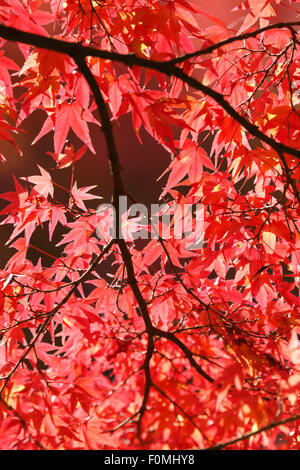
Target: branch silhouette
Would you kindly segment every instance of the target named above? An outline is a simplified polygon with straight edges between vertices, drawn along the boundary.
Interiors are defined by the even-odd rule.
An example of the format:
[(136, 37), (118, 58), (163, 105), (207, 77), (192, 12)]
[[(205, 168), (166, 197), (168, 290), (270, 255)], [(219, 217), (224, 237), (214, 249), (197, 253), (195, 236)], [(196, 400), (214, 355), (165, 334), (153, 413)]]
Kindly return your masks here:
[[(119, 62), (129, 67), (138, 66), (158, 71), (168, 76), (176, 77), (193, 88), (212, 98), (217, 103), (238, 123), (248, 131), (252, 136), (257, 138), (268, 145), (275, 150), (278, 154), (287, 153), (300, 159), (300, 150), (286, 145), (273, 139), (261, 131), (257, 126), (253, 124), (235, 110), (227, 101), (222, 94), (205, 85), (187, 74), (171, 62), (162, 62), (154, 60), (142, 58), (134, 54), (123, 54), (96, 49), (92, 47), (84, 46), (79, 43), (74, 43), (23, 31), (10, 27), (0, 25), (0, 37), (10, 41), (19, 42), (41, 48), (65, 54), (77, 61), (83, 62), (79, 57), (84, 58), (90, 56)], [(294, 23), (279, 23), (280, 28), (299, 24), (299, 21)]]
[[(299, 194), (289, 169), (285, 155), (293, 156), (300, 160), (300, 150), (278, 141), (263, 132), (245, 116), (237, 111), (226, 99), (224, 95), (184, 72), (180, 65), (186, 61), (212, 52), (234, 42), (256, 37), (266, 31), (287, 28), (291, 33), (293, 41), (297, 41), (295, 27), (300, 26), (300, 22), (282, 22), (233, 37), (231, 37), (210, 46), (165, 62), (142, 58), (134, 54), (123, 54), (99, 49), (55, 38), (27, 32), (11, 27), (0, 25), (0, 37), (9, 41), (17, 42), (67, 55), (73, 59), (89, 87), (96, 104), (102, 131), (104, 136), (113, 187), (111, 202), (116, 210), (117, 236), (106, 244), (101, 252), (76, 281), (69, 282), (58, 289), (71, 288), (68, 292), (53, 309), (43, 314), (44, 321), (40, 328), (10, 372), (5, 376), (0, 378), (3, 382), (0, 392), (1, 394), (18, 368), (23, 365), (30, 351), (35, 350), (36, 343), (49, 327), (55, 315), (70, 298), (78, 286), (84, 282), (114, 245), (124, 264), (125, 281), (130, 288), (144, 324), (143, 331), (138, 333), (141, 336), (146, 335), (145, 357), (141, 366), (136, 371), (142, 370), (144, 375), (143, 395), (138, 410), (113, 428), (111, 433), (135, 419), (138, 439), (143, 443), (143, 419), (146, 413), (151, 391), (156, 391), (187, 416), (191, 423), (197, 428), (196, 421), (184, 411), (182, 407), (157, 385), (152, 377), (151, 361), (157, 352), (154, 346), (158, 338), (169, 342), (182, 352), (187, 364), (209, 383), (215, 383), (215, 378), (211, 377), (198, 362), (197, 357), (212, 363), (209, 359), (193, 352), (177, 335), (185, 329), (174, 331), (166, 331), (155, 326), (151, 317), (151, 302), (147, 300), (138, 281), (139, 273), (132, 262), (132, 252), (124, 239), (120, 237), (119, 216), (119, 196), (128, 194), (124, 184), (111, 116), (96, 78), (91, 71), (86, 60), (90, 57), (113, 61), (131, 68), (135, 66), (157, 71), (170, 77), (175, 77), (196, 90), (211, 98), (253, 137), (257, 138), (277, 152), (283, 166), (283, 170), (286, 177), (286, 184), (291, 187), (299, 203)], [(213, 305), (203, 302), (195, 291), (183, 282), (162, 239), (158, 239), (170, 263), (173, 274), (186, 293), (193, 297), (207, 314), (210, 328), (214, 330), (208, 312), (216, 314), (233, 330), (255, 336), (264, 337), (258, 333), (253, 333), (239, 327), (224, 314), (216, 310)], [(203, 450), (216, 450), (224, 448), (255, 435), (286, 423), (300, 419), (298, 414), (284, 420), (274, 422), (269, 425), (226, 442), (209, 447)], [(19, 417), (14, 409), (5, 403), (1, 396), (2, 402), (15, 416)], [(21, 424), (26, 429), (24, 420), (20, 417)], [(36, 445), (42, 448), (41, 444), (36, 440)], [(121, 286), (118, 293), (117, 305), (121, 290)], [(53, 293), (57, 289), (47, 291)], [(205, 438), (209, 443), (214, 442)]]

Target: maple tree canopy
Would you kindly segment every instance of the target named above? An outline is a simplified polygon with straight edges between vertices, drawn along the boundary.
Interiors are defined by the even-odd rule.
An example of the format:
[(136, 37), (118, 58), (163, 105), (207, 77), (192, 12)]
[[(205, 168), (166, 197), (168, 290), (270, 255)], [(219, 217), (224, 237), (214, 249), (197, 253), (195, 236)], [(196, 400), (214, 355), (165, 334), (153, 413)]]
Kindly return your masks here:
[[(14, 151), (22, 162), (24, 135), (30, 136), (32, 149), (47, 135), (35, 173), (11, 175), (10, 190), (1, 194), (2, 229), (11, 228), (5, 248), (10, 252), (0, 271), (0, 449), (72, 449), (300, 449), (300, 363), (299, 276), (300, 258), (299, 189), (300, 167), (300, 71), (299, 4), (291, 0), (247, 0), (235, 2), (235, 19), (228, 24), (208, 11), (208, 2), (180, 0), (0, 0), (0, 166), (7, 166)], [(123, 172), (133, 168), (119, 157), (118, 129), (124, 116), (129, 117), (139, 148), (139, 165), (145, 165), (144, 138), (148, 133), (168, 155), (169, 163), (164, 172), (160, 199), (149, 202), (163, 205), (155, 228), (152, 217), (120, 215), (120, 197), (135, 205), (135, 187), (127, 183)], [(96, 209), (101, 202), (101, 187), (82, 184), (78, 167), (88, 157), (94, 162), (85, 170), (92, 176), (100, 165), (96, 137), (102, 138), (101, 152), (110, 168), (111, 197), (109, 208), (115, 210), (117, 229), (130, 226), (126, 236), (111, 235), (109, 211)], [(177, 230), (187, 208), (201, 208), (201, 238), (195, 209), (189, 212), (189, 234), (179, 237)], [(38, 112), (38, 129), (27, 125)], [(46, 247), (38, 241), (41, 233), (48, 238)], [(284, 13), (292, 15), (293, 20), (283, 21)], [(150, 236), (138, 239), (139, 230)], [(169, 224), (162, 217), (169, 214)]]

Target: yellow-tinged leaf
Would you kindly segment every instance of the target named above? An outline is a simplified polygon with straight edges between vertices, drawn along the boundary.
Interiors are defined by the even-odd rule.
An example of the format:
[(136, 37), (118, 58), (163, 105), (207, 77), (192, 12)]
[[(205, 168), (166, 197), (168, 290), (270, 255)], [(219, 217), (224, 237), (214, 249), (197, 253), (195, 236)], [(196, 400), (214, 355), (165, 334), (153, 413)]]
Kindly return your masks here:
[(15, 386), (14, 384), (10, 393), (13, 394), (20, 392), (25, 389), (25, 385), (21, 384), (15, 384)]
[(73, 324), (70, 320), (65, 317), (63, 317), (63, 323), (69, 327), (71, 328), (73, 325)]
[(269, 231), (264, 231), (262, 234), (262, 239), (265, 244), (265, 251), (270, 254), (272, 254), (274, 251), (276, 244), (276, 235), (273, 233)]

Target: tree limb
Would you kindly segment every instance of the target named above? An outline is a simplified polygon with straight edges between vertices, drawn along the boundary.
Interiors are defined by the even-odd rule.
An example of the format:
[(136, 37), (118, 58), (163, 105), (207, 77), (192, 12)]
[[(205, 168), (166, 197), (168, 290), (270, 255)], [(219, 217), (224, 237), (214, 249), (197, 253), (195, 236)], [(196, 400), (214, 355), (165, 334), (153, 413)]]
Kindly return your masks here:
[(84, 57), (91, 56), (119, 62), (129, 67), (138, 66), (158, 71), (169, 76), (177, 77), (185, 83), (215, 100), (230, 116), (250, 133), (254, 137), (258, 138), (279, 153), (287, 153), (300, 159), (300, 150), (286, 145), (273, 139), (265, 134), (255, 125), (250, 122), (243, 116), (236, 111), (225, 99), (223, 95), (209, 87), (201, 83), (196, 79), (187, 75), (184, 71), (169, 62), (162, 62), (139, 57), (134, 54), (121, 54), (114, 52), (100, 50), (77, 43), (73, 43), (36, 34), (22, 31), (8, 26), (0, 25), (0, 37), (15, 42), (19, 42), (65, 54), (73, 58), (79, 65)]
[(212, 446), (205, 449), (200, 449), (203, 450), (220, 450), (236, 443), (250, 438), (251, 437), (261, 433), (272, 429), (278, 426), (286, 424), (300, 419), (300, 415), (299, 414), (297, 415), (293, 415), (292, 417), (284, 419), (280, 421), (276, 421), (270, 424), (260, 428), (255, 431), (251, 431), (242, 435), (242, 436), (236, 438), (229, 441)]

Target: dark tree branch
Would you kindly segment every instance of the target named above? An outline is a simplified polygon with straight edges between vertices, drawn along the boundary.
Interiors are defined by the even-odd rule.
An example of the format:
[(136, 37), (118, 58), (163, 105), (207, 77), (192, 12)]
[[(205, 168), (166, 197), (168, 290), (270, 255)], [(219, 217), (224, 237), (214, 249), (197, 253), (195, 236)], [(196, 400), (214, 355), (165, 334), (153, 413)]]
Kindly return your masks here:
[(214, 379), (211, 378), (194, 359), (193, 354), (187, 346), (178, 338), (172, 333), (167, 331), (164, 331), (158, 328), (153, 328), (153, 333), (157, 336), (163, 338), (165, 338), (174, 343), (177, 347), (181, 349), (190, 363), (191, 366), (204, 378), (211, 383), (214, 383)]
[(0, 390), (0, 397), (7, 384), (20, 365), (23, 364), (30, 351), (34, 348), (36, 343), (40, 336), (46, 332), (52, 320), (55, 315), (69, 299), (76, 289), (87, 277), (99, 263), (105, 254), (107, 254), (114, 243), (114, 240), (110, 240), (100, 253), (91, 264), (85, 271), (77, 280), (73, 282), (73, 286), (60, 302), (50, 311), (47, 313), (47, 317), (45, 321), (38, 332), (33, 339), (23, 354), (11, 370), (6, 376), (0, 378), (4, 382)]
[[(83, 55), (78, 53), (79, 54), (72, 55), (80, 71), (85, 78), (89, 86), (96, 103), (98, 111), (100, 115), (101, 125), (104, 134), (108, 155), (114, 188), (113, 189), (112, 202), (117, 210), (118, 206), (118, 199), (120, 195), (125, 194), (121, 174), (121, 172), (117, 150), (113, 133), (113, 130), (110, 118), (105, 102), (98, 85), (97, 81), (87, 65)], [(117, 227), (117, 234), (119, 231)]]
[(137, 423), (137, 434), (138, 438), (141, 442), (143, 441), (142, 436), (142, 420), (146, 410), (147, 404), (149, 397), (151, 386), (153, 385), (151, 377), (150, 364), (153, 355), (154, 349), (154, 341), (153, 334), (149, 332), (148, 336), (148, 340), (146, 356), (143, 366), (145, 376), (145, 380), (143, 398), (141, 406), (139, 410), (139, 415)]
[(192, 58), (212, 53), (214, 51), (226, 45), (228, 45), (234, 42), (245, 40), (250, 38), (254, 38), (263, 32), (268, 31), (274, 29), (280, 29), (287, 28), (293, 32), (294, 32), (293, 27), (300, 26), (300, 21), (295, 22), (280, 22), (275, 24), (271, 24), (259, 29), (257, 29), (251, 32), (241, 34), (236, 36), (230, 37), (218, 43), (212, 45), (205, 48), (200, 49), (191, 53), (183, 55), (177, 58), (171, 60), (168, 62), (174, 65), (185, 61)]
[[(150, 363), (154, 352), (154, 335), (164, 337), (170, 340), (178, 346), (184, 353), (193, 368), (203, 377), (212, 383), (215, 381), (207, 374), (203, 370), (195, 360), (191, 351), (177, 338), (172, 334), (166, 333), (154, 327), (151, 320), (146, 299), (144, 299), (138, 284), (130, 252), (125, 241), (120, 233), (120, 227), (117, 226), (115, 242), (119, 247), (127, 274), (127, 280), (140, 310), (145, 325), (148, 341), (145, 359), (143, 365), (145, 380), (143, 398), (141, 406), (137, 414), (138, 418), (137, 423), (137, 435), (142, 443), (142, 420), (145, 413), (152, 384), (150, 367)], [(106, 104), (104, 100), (97, 82), (94, 76), (88, 67), (83, 56), (77, 53), (73, 57), (80, 71), (86, 80), (94, 97), (99, 112), (102, 129), (104, 133), (113, 184), (113, 188), (112, 203), (116, 210), (116, 216), (118, 222), (119, 220), (119, 196), (126, 193), (124, 187), (121, 174), (118, 155), (109, 114)]]
[[(89, 56), (121, 63), (128, 67), (139, 66), (157, 71), (171, 77), (176, 77), (186, 84), (210, 97), (230, 115), (233, 119), (247, 130), (252, 136), (256, 137), (276, 151), (282, 160), (284, 152), (300, 159), (300, 150), (293, 148), (275, 140), (265, 134), (257, 127), (236, 111), (225, 99), (223, 95), (188, 75), (175, 64), (197, 55), (207, 54), (218, 48), (235, 41), (253, 37), (269, 29), (276, 28), (288, 28), (292, 31), (293, 26), (300, 25), (300, 21), (299, 22), (281, 23), (228, 39), (210, 47), (168, 62), (161, 62), (142, 58), (132, 54), (121, 54), (114, 52), (100, 50), (90, 47), (86, 47), (79, 43), (73, 43), (22, 31), (0, 24), (0, 37), (11, 41), (24, 43), (33, 46), (65, 54), (74, 60), (89, 86), (97, 106), (104, 135), (108, 154), (113, 184), (112, 202), (117, 211), (117, 225), (119, 220), (119, 196), (125, 194), (120, 165), (111, 122), (108, 110), (96, 79), (84, 59)], [(134, 416), (138, 416), (138, 435), (141, 439), (141, 429), (142, 419), (146, 410), (151, 388), (153, 384), (151, 378), (150, 363), (154, 353), (154, 337), (164, 338), (172, 342), (182, 351), (192, 367), (205, 379), (211, 383), (215, 382), (201, 367), (195, 360), (193, 354), (185, 344), (173, 333), (159, 329), (153, 326), (148, 308), (148, 305), (141, 292), (134, 269), (130, 252), (126, 243), (121, 237), (110, 241), (97, 258), (73, 285), (69, 292), (62, 300), (48, 315), (46, 320), (20, 359), (8, 375), (3, 378), (4, 384), (0, 390), (0, 394), (13, 374), (23, 362), (39, 338), (47, 329), (54, 316), (70, 297), (78, 285), (83, 281), (114, 243), (118, 244), (126, 270), (128, 283), (139, 307), (145, 325), (148, 342), (145, 359), (142, 368), (144, 370), (145, 380), (143, 399), (139, 410)], [(299, 418), (298, 416), (281, 422), (274, 423), (253, 433), (248, 433), (239, 438), (214, 447), (222, 448), (234, 443), (271, 428)], [(215, 311), (203, 302), (189, 289), (181, 282), (184, 288), (207, 310)], [(117, 226), (117, 238), (121, 230)]]
[(223, 95), (209, 87), (201, 83), (196, 79), (187, 75), (184, 71), (169, 62), (162, 62), (139, 57), (134, 54), (122, 54), (106, 51), (84, 46), (79, 43), (73, 43), (36, 34), (26, 32), (10, 27), (0, 25), (0, 37), (10, 41), (19, 42), (65, 54), (73, 58), (78, 63), (82, 64), (82, 59), (89, 56), (120, 62), (129, 67), (138, 66), (155, 70), (164, 74), (178, 78), (195, 89), (210, 97), (218, 103), (230, 116), (250, 133), (254, 137), (256, 137), (279, 153), (287, 153), (300, 159), (300, 150), (276, 141), (262, 132), (258, 127), (250, 122), (243, 116), (236, 111), (225, 99)]
[(272, 429), (281, 425), (283, 425), (300, 419), (300, 415), (298, 414), (282, 420), (273, 422), (270, 424), (260, 428), (258, 430), (249, 432), (244, 434), (241, 436), (226, 442), (218, 444), (214, 446), (209, 447), (205, 449), (200, 449), (203, 450), (220, 450), (224, 448), (234, 444), (241, 441), (249, 439), (251, 437), (261, 433)]

